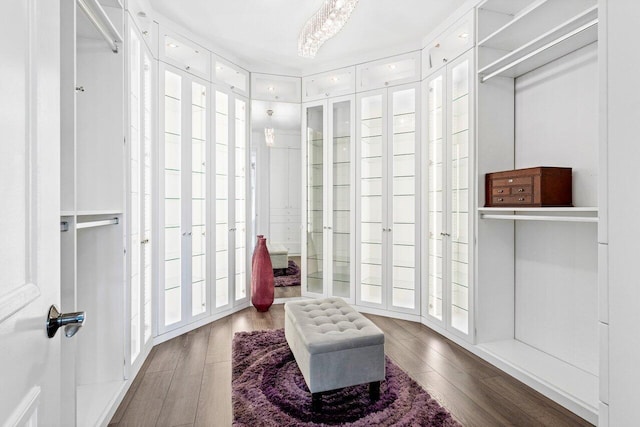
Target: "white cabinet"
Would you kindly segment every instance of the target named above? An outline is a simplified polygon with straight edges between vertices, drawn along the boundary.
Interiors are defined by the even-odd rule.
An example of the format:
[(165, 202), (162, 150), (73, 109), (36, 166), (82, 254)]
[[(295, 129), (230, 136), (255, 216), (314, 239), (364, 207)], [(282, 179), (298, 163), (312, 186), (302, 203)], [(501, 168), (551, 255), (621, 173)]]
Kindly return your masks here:
[(248, 97), (249, 95), (249, 72), (238, 66), (216, 55), (213, 55), (212, 62), (213, 71), (212, 71), (213, 81), (229, 89), (237, 94)]
[(216, 89), (215, 94), (215, 111), (214, 115), (215, 137), (215, 187), (212, 205), (215, 219), (215, 262), (211, 264), (215, 275), (214, 306), (216, 310), (222, 310), (248, 301), (248, 275), (247, 215), (248, 209), (247, 198), (249, 181), (247, 177), (248, 165), (248, 100), (223, 89)]
[(304, 167), (303, 213), (302, 272), (302, 294), (309, 296), (337, 296), (353, 302), (355, 298), (355, 261), (353, 257), (355, 242), (355, 169), (354, 118), (355, 106), (353, 97), (342, 97), (319, 102), (305, 104), (303, 118), (303, 146), (302, 155)]
[(151, 349), (152, 323), (152, 252), (155, 241), (153, 233), (153, 165), (156, 129), (155, 112), (153, 101), (157, 92), (157, 82), (155, 78), (156, 62), (152, 60), (151, 52), (147, 49), (131, 19), (129, 19), (128, 57), (129, 127), (128, 145), (129, 169), (128, 202), (127, 244), (130, 302), (129, 306), (130, 330), (130, 364), (136, 367), (140, 366), (146, 354)]
[(293, 77), (267, 74), (251, 73), (251, 96), (252, 100), (274, 101), (282, 102), (301, 103), (301, 79), (298, 77)]
[(302, 82), (302, 97), (304, 102), (351, 94), (355, 93), (356, 79), (356, 70), (354, 66), (303, 77)]
[(356, 230), (357, 304), (371, 307), (416, 314), (420, 312), (419, 259), (419, 204), (420, 172), (418, 165), (420, 154), (418, 118), (420, 114), (418, 84), (410, 84), (389, 89), (362, 93), (357, 96), (357, 142), (356, 147), (357, 183), (357, 225)]
[(71, 340), (62, 336), (58, 342), (61, 351), (60, 382), (62, 426), (106, 425), (109, 421), (106, 417), (113, 402), (117, 401), (126, 384), (130, 355), (128, 351), (130, 323), (129, 307), (130, 295), (127, 290), (126, 224), (129, 216), (125, 204), (127, 197), (127, 148), (130, 142), (125, 143), (127, 106), (125, 70), (127, 66), (127, 48), (120, 43), (126, 33), (125, 14), (121, 7), (103, 6), (97, 16), (103, 22), (109, 20), (118, 33), (118, 52), (114, 52), (97, 29), (88, 19), (77, 2), (60, 3), (60, 114), (60, 193), (62, 231), (60, 237), (61, 311), (66, 312), (84, 311), (88, 319)]
[(598, 216), (598, 182), (607, 174), (598, 168), (598, 94), (598, 49), (596, 45), (598, 21), (596, 0), (535, 1), (531, 0), (510, 1), (488, 0), (479, 5), (477, 13), (478, 42), (477, 127), (476, 174), (481, 177), (490, 172), (546, 165), (572, 168), (573, 207), (519, 209), (512, 211), (483, 207), (484, 181), (477, 182), (477, 198), (475, 292), (475, 340), (479, 349), (489, 351), (493, 357), (527, 374), (522, 380), (592, 422), (598, 419), (598, 383), (606, 383), (606, 378), (598, 378), (599, 347), (598, 342)]
[(425, 192), (425, 240), (427, 244), (423, 259), (427, 289), (425, 313), (428, 319), (458, 334), (469, 336), (472, 330), (472, 323), (473, 221), (470, 207), (474, 206), (473, 191), (473, 135), (473, 52), (469, 52), (435, 72), (424, 83), (427, 113), (425, 166), (429, 172)]
[(417, 51), (363, 64), (356, 67), (356, 90), (358, 92), (398, 85), (412, 82), (416, 82), (420, 80), (420, 72), (421, 52)]
[(211, 81), (211, 53), (205, 48), (192, 41), (187, 38), (164, 27), (160, 27), (159, 40), (159, 52), (160, 60), (200, 78)]
[(160, 111), (160, 120), (163, 125), (159, 150), (160, 177), (158, 194), (160, 199), (159, 220), (161, 235), (159, 243), (160, 250), (159, 305), (159, 329), (161, 333), (188, 323), (209, 312), (207, 270), (210, 258), (209, 243), (210, 218), (208, 203), (210, 191), (210, 143), (209, 117), (211, 98), (207, 83), (173, 67), (162, 65), (160, 72), (160, 87), (164, 89)]
[(475, 44), (475, 15), (473, 9), (435, 39), (428, 43), (422, 52), (422, 78), (425, 78), (448, 62), (452, 61), (466, 51), (472, 48)]

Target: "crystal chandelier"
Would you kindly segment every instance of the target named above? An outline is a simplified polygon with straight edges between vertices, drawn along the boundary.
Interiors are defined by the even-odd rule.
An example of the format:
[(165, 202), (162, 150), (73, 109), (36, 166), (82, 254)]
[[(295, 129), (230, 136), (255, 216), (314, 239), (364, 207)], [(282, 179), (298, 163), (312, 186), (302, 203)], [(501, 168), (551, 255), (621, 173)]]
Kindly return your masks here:
[(265, 127), (264, 131), (265, 137), (265, 142), (268, 147), (272, 147), (274, 145), (275, 141), (275, 131), (272, 124), (271, 119), (273, 112), (270, 108), (267, 112), (267, 113), (269, 117), (268, 122), (268, 127)]
[(303, 57), (308, 58), (313, 58), (322, 44), (339, 32), (346, 23), (357, 4), (359, 0), (325, 0), (321, 8), (307, 21), (300, 34), (298, 42), (298, 54)]

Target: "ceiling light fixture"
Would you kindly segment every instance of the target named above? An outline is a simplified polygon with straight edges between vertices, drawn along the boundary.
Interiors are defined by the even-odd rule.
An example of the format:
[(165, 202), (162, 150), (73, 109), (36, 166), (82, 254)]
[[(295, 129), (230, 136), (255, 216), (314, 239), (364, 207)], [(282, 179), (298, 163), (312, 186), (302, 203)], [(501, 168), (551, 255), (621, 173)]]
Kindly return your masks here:
[(168, 43), (167, 46), (173, 48), (178, 48), (179, 46), (177, 44), (173, 43)]
[(265, 142), (268, 147), (272, 147), (274, 145), (275, 141), (275, 131), (272, 124), (272, 120), (273, 110), (269, 109), (266, 114), (270, 117), (268, 119), (268, 123), (267, 128), (266, 126), (264, 130), (265, 138)]
[(326, 41), (337, 34), (346, 23), (357, 4), (359, 0), (325, 0), (320, 9), (306, 22), (299, 36), (298, 43), (298, 55), (307, 58), (314, 58), (318, 50), (322, 45)]

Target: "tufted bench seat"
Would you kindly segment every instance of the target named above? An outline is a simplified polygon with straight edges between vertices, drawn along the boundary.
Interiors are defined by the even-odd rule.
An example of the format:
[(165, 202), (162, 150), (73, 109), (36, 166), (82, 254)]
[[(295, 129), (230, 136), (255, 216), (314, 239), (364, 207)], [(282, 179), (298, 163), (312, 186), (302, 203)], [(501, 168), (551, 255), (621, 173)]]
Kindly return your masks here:
[(288, 266), (288, 249), (284, 245), (277, 243), (268, 243), (267, 245), (273, 269), (286, 269)]
[(339, 298), (329, 298), (320, 300), (294, 301), (285, 303), (285, 336), (307, 385), (313, 396), (313, 407), (317, 410), (320, 406), (322, 392), (359, 384), (371, 383), (370, 388), (371, 397), (375, 399), (379, 396), (379, 384), (385, 377), (384, 334), (378, 327)]

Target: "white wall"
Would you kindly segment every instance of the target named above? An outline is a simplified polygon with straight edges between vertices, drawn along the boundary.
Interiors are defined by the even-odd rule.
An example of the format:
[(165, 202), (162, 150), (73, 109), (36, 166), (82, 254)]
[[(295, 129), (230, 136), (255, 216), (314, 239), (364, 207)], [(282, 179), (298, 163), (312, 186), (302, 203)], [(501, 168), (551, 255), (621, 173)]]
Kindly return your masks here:
[(640, 402), (640, 294), (639, 272), (640, 258), (640, 198), (637, 191), (640, 162), (640, 144), (637, 139), (640, 134), (640, 52), (635, 38), (631, 36), (640, 21), (640, 1), (601, 0), (598, 5), (606, 11), (606, 45), (608, 60), (606, 67), (607, 78), (603, 83), (608, 92), (606, 118), (608, 129), (602, 142), (607, 147), (608, 159), (608, 242), (608, 254), (609, 342), (608, 423), (602, 425), (619, 426), (638, 425)]
[[(517, 221), (516, 226), (516, 310), (515, 338), (595, 375), (598, 373), (598, 355), (597, 228), (596, 224)], [(598, 69), (596, 44), (593, 44), (516, 79), (516, 126), (515, 167), (520, 168), (540, 166), (560, 166), (573, 168), (573, 202), (575, 206), (597, 206), (598, 152)]]

